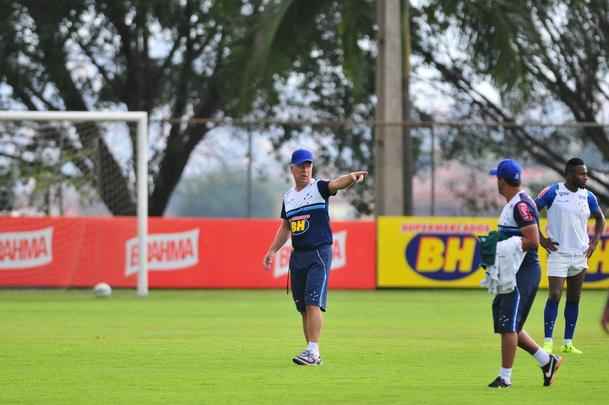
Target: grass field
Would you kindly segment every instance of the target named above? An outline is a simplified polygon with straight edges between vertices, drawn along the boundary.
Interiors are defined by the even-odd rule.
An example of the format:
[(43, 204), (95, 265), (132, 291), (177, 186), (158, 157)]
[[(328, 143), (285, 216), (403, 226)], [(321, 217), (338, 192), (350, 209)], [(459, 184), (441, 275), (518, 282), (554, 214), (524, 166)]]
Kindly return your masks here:
[[(302, 404), (390, 404), (395, 403), (424, 404), (601, 404), (607, 400), (609, 369), (609, 338), (600, 331), (598, 319), (606, 292), (585, 290), (576, 342), (585, 355), (568, 355), (553, 387), (543, 388), (541, 374), (533, 358), (521, 351), (517, 354), (512, 390), (495, 391), (485, 388), (499, 370), (498, 338), (491, 333), (490, 298), (483, 290), (447, 291), (426, 291), (404, 290), (354, 292), (332, 291), (321, 346), (324, 366), (304, 368), (293, 365), (290, 358), (304, 347), (299, 319), (288, 296), (279, 291), (153, 291), (148, 298), (137, 298), (132, 291), (116, 291), (111, 299), (95, 299), (90, 291), (22, 291), (0, 290), (0, 361), (0, 404)], [(545, 291), (539, 293), (527, 330), (538, 340), (542, 337), (542, 316)], [(558, 332), (562, 336), (563, 321), (559, 317)]]

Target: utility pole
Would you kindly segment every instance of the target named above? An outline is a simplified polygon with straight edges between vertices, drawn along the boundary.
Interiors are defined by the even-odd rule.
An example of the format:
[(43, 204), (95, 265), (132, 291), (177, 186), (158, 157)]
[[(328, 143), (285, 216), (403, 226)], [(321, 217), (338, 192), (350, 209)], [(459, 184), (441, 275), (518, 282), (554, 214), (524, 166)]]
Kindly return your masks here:
[[(410, 64), (411, 46), (410, 17), (410, 0), (402, 0), (402, 26), (403, 60), (402, 92), (403, 104), (403, 118), (404, 122), (409, 123), (411, 118), (410, 87), (410, 74), (411, 68)], [(411, 134), (411, 128), (407, 125), (403, 127), (403, 158), (402, 162), (403, 176), (403, 191), (404, 195), (403, 206), (403, 215), (412, 215), (413, 213), (413, 158)]]
[(403, 119), (403, 81), (402, 58), (403, 54), (402, 41), (400, 0), (377, 0), (377, 16), (378, 32), (377, 41), (378, 47), (376, 81), (377, 107), (376, 111), (375, 144), (376, 215), (393, 215), (398, 216), (404, 214), (404, 173), (403, 169), (404, 159), (404, 139), (401, 123)]

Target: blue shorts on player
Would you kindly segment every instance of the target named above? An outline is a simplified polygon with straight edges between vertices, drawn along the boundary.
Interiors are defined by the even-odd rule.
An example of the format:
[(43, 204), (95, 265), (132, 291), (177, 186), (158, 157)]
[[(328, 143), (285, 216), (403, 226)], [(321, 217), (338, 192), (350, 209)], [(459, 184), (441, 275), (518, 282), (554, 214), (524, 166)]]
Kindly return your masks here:
[(513, 292), (506, 294), (500, 294), (495, 297), (492, 307), (495, 334), (496, 333), (520, 332), (527, 318), (534, 301), (537, 292), (540, 279), (540, 270), (536, 255), (534, 255), (526, 254), (534, 257), (525, 258), (517, 274), (517, 286)]
[(332, 257), (332, 245), (323, 245), (311, 250), (296, 250), (292, 252), (290, 259), (291, 288), (293, 297), (296, 307), (299, 312), (304, 313), (307, 305), (311, 305), (318, 306), (322, 311), (326, 311), (328, 278)]

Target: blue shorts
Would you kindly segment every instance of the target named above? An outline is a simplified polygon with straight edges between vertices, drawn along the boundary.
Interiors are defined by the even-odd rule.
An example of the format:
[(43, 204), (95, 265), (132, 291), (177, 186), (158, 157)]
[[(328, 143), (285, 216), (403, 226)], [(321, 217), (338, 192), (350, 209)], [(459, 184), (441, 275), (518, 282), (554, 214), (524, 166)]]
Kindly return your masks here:
[(541, 273), (537, 255), (528, 252), (516, 276), (517, 283), (515, 290), (508, 294), (500, 294), (496, 296), (493, 302), (492, 309), (495, 333), (519, 332), (522, 330), (531, 308), (534, 302), (540, 280)]
[(520, 332), (523, 328), (525, 322), (532, 306), (537, 292), (537, 286), (526, 286), (522, 287), (516, 286), (515, 290), (508, 294), (500, 294), (495, 297), (492, 307), (495, 333)]
[(318, 306), (322, 311), (326, 311), (328, 278), (332, 257), (332, 245), (323, 245), (314, 250), (302, 251), (293, 251), (290, 258), (291, 289), (294, 302), (298, 311), (304, 314), (306, 305), (311, 305)]

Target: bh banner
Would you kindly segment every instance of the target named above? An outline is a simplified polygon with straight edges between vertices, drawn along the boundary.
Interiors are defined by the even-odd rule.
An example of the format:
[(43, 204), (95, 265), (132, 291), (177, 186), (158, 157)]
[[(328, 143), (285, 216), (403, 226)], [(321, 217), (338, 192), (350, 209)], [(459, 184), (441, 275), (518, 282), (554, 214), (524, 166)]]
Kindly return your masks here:
[[(136, 234), (137, 226), (135, 218), (0, 218), (0, 287), (89, 287), (102, 280), (114, 287), (135, 287), (139, 266), (139, 251)], [(263, 269), (262, 261), (279, 225), (277, 220), (246, 220), (172, 219), (149, 218), (148, 252), (149, 284), (150, 288), (285, 288), (288, 276), (288, 266), (291, 250), (289, 243), (278, 252), (270, 270)], [(329, 277), (330, 288), (368, 289), (376, 287), (375, 260), (375, 223), (370, 221), (336, 221), (333, 225), (333, 259)]]
[[(497, 218), (417, 217), (378, 217), (378, 241), (377, 278), (379, 287), (408, 287), (441, 288), (478, 287), (484, 276), (484, 270), (480, 266), (480, 253), (476, 237), (496, 229)], [(584, 288), (609, 288), (609, 232), (606, 230), (596, 250), (588, 262), (589, 267), (584, 284)], [(539, 253), (542, 275), (540, 287), (547, 287), (547, 253), (540, 246)], [(543, 219), (540, 225), (545, 234), (546, 223)]]

